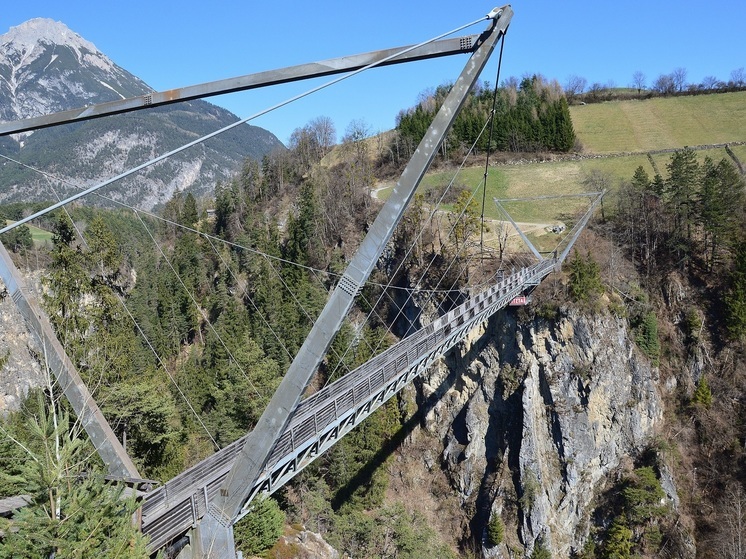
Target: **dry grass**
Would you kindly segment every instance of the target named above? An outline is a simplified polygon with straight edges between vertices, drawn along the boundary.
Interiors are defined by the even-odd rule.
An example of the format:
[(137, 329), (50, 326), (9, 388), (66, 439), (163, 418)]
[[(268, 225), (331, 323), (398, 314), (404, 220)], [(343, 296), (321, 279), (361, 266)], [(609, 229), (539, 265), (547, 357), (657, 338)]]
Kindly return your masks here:
[(576, 133), (587, 153), (599, 153), (647, 151), (698, 145), (723, 143), (746, 140), (746, 92), (729, 93), (669, 98), (658, 98), (641, 101), (619, 101), (571, 107), (571, 114)]
[[(746, 92), (606, 103), (570, 107), (574, 126), (585, 153), (605, 154), (682, 148), (688, 145), (703, 145), (746, 140)], [(671, 153), (653, 154), (654, 167), (645, 154), (568, 160), (561, 160), (491, 166), (488, 173), (484, 213), (493, 230), (504, 217), (493, 202), (494, 198), (531, 198), (579, 193), (598, 189), (598, 185), (589, 184), (589, 179), (595, 172), (608, 178), (604, 186), (612, 192), (606, 209), (613, 211), (613, 193), (623, 181), (630, 180), (638, 166), (642, 166), (651, 178), (658, 172), (666, 176)], [(560, 223), (571, 226), (574, 219), (588, 205), (585, 199), (567, 198), (559, 200), (508, 202), (503, 204), (515, 221), (530, 224), (550, 225)], [(465, 189), (475, 191), (480, 213), (484, 167), (477, 165), (460, 170), (454, 179), (455, 169), (441, 169), (425, 176), (418, 190), (433, 199), (453, 180), (453, 190)], [(529, 238), (545, 251), (556, 241), (541, 227), (527, 227)], [(700, 162), (707, 156), (716, 161), (730, 158), (723, 147), (697, 151)], [(379, 186), (378, 197), (385, 201), (394, 185), (394, 181)], [(746, 166), (746, 145), (735, 145), (731, 149)], [(452, 207), (446, 203), (442, 208), (447, 211)]]

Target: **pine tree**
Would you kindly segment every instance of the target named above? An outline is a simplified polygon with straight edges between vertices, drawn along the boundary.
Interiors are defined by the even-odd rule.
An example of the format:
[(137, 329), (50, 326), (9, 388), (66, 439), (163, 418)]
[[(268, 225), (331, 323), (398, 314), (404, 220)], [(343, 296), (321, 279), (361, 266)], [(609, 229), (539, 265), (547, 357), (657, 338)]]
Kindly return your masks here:
[(690, 256), (692, 248), (691, 244), (693, 231), (693, 226), (696, 221), (696, 209), (695, 205), (699, 192), (700, 169), (694, 151), (688, 147), (673, 154), (667, 167), (669, 176), (665, 183), (665, 193), (666, 199), (673, 213), (673, 218), (670, 231), (671, 239), (671, 247), (682, 262), (686, 261)]
[(237, 550), (241, 550), (246, 557), (256, 556), (261, 554), (272, 547), (282, 535), (285, 519), (285, 515), (279, 507), (274, 499), (261, 497), (252, 502), (252, 510), (244, 518), (234, 525), (234, 536)]
[(744, 183), (734, 166), (724, 159), (716, 165), (708, 156), (704, 162), (702, 169), (702, 184), (698, 206), (698, 216), (704, 231), (704, 256), (707, 270), (712, 271), (716, 262), (720, 248), (733, 234), (737, 230), (738, 216), (743, 200)]
[(102, 473), (89, 464), (90, 449), (72, 428), (67, 414), (60, 412), (55, 402), (44, 403), (42, 394), (38, 392), (37, 411), (27, 419), (27, 434), (31, 439), (22, 442), (19, 437), (13, 437), (16, 443), (23, 446), (25, 460), (18, 468), (16, 482), (30, 498), (29, 505), (20, 509), (11, 520), (3, 519), (0, 528), (4, 533), (0, 556), (5, 557), (81, 559), (147, 558), (146, 541), (131, 521), (137, 506), (133, 496), (125, 497), (125, 486), (105, 483)]
[(705, 375), (701, 375), (695, 391), (692, 397), (692, 403), (705, 408), (709, 408), (712, 404), (712, 393)]
[(183, 208), (180, 217), (180, 223), (187, 227), (194, 228), (199, 220), (196, 201), (195, 198), (191, 192), (188, 192), (185, 198)]
[(46, 289), (43, 294), (43, 300), (48, 310), (50, 320), (60, 339), (68, 347), (68, 352), (74, 360), (80, 360), (83, 349), (83, 341), (90, 326), (82, 311), (83, 296), (90, 291), (90, 280), (86, 265), (85, 257), (80, 247), (75, 241), (75, 228), (66, 214), (59, 214), (54, 226), (52, 258), (48, 273), (43, 280)]
[(632, 540), (633, 534), (631, 529), (625, 525), (621, 519), (616, 518), (609, 529), (605, 543), (603, 557), (605, 559), (631, 559), (632, 555)]
[(725, 295), (726, 319), (727, 330), (730, 337), (737, 340), (746, 338), (746, 242), (742, 241), (736, 244), (735, 250), (733, 270), (729, 273), (729, 285)]
[(603, 285), (601, 280), (600, 269), (598, 265), (593, 258), (589, 251), (584, 259), (576, 250), (573, 257), (569, 264), (570, 272), (570, 293), (574, 300), (579, 301), (588, 301), (597, 296), (603, 292)]
[(487, 526), (487, 540), (490, 546), (496, 546), (503, 542), (504, 538), (505, 526), (500, 515), (498, 514), (493, 514)]

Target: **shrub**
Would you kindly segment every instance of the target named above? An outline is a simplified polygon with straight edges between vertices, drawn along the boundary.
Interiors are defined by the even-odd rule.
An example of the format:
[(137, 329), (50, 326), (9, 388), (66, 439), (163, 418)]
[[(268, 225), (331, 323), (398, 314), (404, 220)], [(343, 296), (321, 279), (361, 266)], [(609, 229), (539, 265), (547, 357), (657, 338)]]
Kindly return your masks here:
[(285, 514), (279, 507), (275, 500), (270, 498), (260, 499), (253, 506), (253, 510), (247, 514), (244, 518), (234, 525), (234, 535), (237, 548), (241, 550), (245, 556), (259, 555), (273, 546), (283, 533), (283, 527), (285, 520)]
[(496, 546), (503, 542), (505, 527), (501, 517), (499, 514), (493, 514), (487, 526), (487, 541), (490, 546)]

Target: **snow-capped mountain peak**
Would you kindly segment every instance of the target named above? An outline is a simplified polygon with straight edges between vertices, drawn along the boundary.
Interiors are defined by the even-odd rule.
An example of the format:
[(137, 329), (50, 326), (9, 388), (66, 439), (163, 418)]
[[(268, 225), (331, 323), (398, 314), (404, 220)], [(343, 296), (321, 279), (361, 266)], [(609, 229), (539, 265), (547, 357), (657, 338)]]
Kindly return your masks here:
[[(50, 197), (46, 180), (39, 170), (82, 186), (108, 178), (172, 148), (236, 120), (236, 115), (201, 100), (125, 115), (118, 115), (68, 126), (19, 134), (0, 139), (0, 151), (29, 162), (43, 162), (43, 168), (36, 171), (0, 161), (0, 202)], [(116, 64), (89, 42), (63, 24), (47, 18), (37, 18), (14, 27), (0, 37), (0, 121), (12, 121), (145, 94), (153, 91), (144, 82)], [(174, 192), (190, 189), (196, 192), (210, 192), (217, 181), (227, 180), (248, 155), (257, 159), (282, 145), (274, 135), (260, 128), (244, 125), (233, 133), (213, 139), (199, 150), (185, 152), (116, 185), (108, 193), (117, 199), (136, 201), (142, 207), (150, 208), (169, 199)]]
[(46, 18), (35, 18), (12, 28), (0, 37), (0, 97), (7, 96), (9, 103), (0, 106), (0, 120), (20, 119), (141, 94), (152, 91), (145, 83), (116, 65), (90, 42), (68, 28), (65, 24)]
[(20, 53), (24, 53), (28, 56), (32, 56), (34, 51), (39, 52), (37, 46), (46, 44), (63, 45), (76, 52), (78, 60), (82, 63), (86, 55), (96, 55), (103, 56), (93, 44), (72, 31), (64, 24), (49, 18), (34, 18), (10, 29), (8, 33), (0, 36), (0, 43), (2, 47), (2, 57), (7, 55), (6, 49), (12, 48)]

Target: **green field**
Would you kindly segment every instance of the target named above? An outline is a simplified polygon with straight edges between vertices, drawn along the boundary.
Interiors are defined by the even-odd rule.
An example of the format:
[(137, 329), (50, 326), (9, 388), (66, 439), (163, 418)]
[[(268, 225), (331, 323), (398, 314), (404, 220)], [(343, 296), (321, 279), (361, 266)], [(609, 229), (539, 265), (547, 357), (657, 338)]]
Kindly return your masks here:
[[(43, 246), (47, 244), (51, 244), (53, 236), (52, 232), (39, 228), (33, 225), (27, 224), (33, 240), (36, 246)], [(7, 220), (8, 225), (15, 223), (14, 221)]]
[(698, 145), (724, 143), (746, 140), (746, 91), (720, 94), (610, 102), (571, 107), (570, 110), (575, 131), (585, 152), (599, 153), (647, 151)]
[[(529, 197), (585, 192), (589, 190), (589, 179), (596, 171), (608, 177), (608, 189), (616, 189), (621, 181), (630, 179), (638, 166), (642, 165), (651, 177), (656, 173), (644, 152), (653, 150), (675, 149), (693, 145), (746, 141), (746, 92), (633, 101), (609, 102), (570, 108), (575, 129), (585, 154), (598, 153), (642, 152), (635, 155), (594, 158), (491, 167), (489, 171), (487, 199)], [(461, 170), (453, 185), (471, 190), (480, 185), (484, 172), (483, 166)], [(526, 204), (514, 204), (516, 221), (552, 221), (541, 208)], [(453, 179), (453, 171), (438, 171), (423, 178), (421, 189), (441, 188)], [(700, 160), (707, 156), (717, 161), (730, 158), (723, 147), (697, 151)], [(665, 176), (671, 153), (653, 154), (658, 171)], [(746, 145), (734, 145), (731, 149), (746, 167)], [(499, 215), (493, 203), (484, 209), (487, 217), (498, 219)], [(386, 189), (380, 193), (381, 198), (386, 198)]]
[[(485, 214), (495, 229), (504, 218), (493, 201), (494, 198), (531, 198), (587, 192), (604, 188), (610, 190), (605, 206), (607, 213), (614, 212), (614, 193), (622, 182), (630, 180), (636, 168), (642, 166), (651, 178), (658, 172), (665, 177), (671, 153), (652, 154), (655, 169), (646, 155), (648, 151), (679, 149), (683, 147), (746, 141), (746, 92), (657, 99), (642, 101), (622, 101), (570, 107), (577, 136), (583, 147), (583, 159), (491, 166), (488, 173)], [(546, 200), (503, 202), (504, 207), (514, 219), (544, 251), (553, 240), (546, 226), (557, 224), (571, 225), (589, 204), (586, 198), (566, 198), (558, 200)], [(418, 190), (424, 193), (431, 191), (429, 199), (435, 199), (452, 180), (454, 188), (474, 191), (480, 187), (484, 174), (483, 165), (462, 169), (454, 178), (455, 170), (440, 170), (426, 175)], [(732, 161), (723, 147), (697, 150), (697, 157), (701, 161), (708, 156), (717, 162), (722, 158)], [(732, 145), (731, 149), (746, 168), (746, 145)], [(393, 185), (379, 185), (378, 198), (386, 199)], [(599, 185), (592, 179), (601, 175), (605, 184)], [(476, 195), (481, 211), (481, 190)], [(634, 155), (617, 155), (626, 152), (638, 152)], [(452, 207), (445, 204), (442, 209), (448, 210)], [(593, 154), (606, 156), (594, 159)]]

